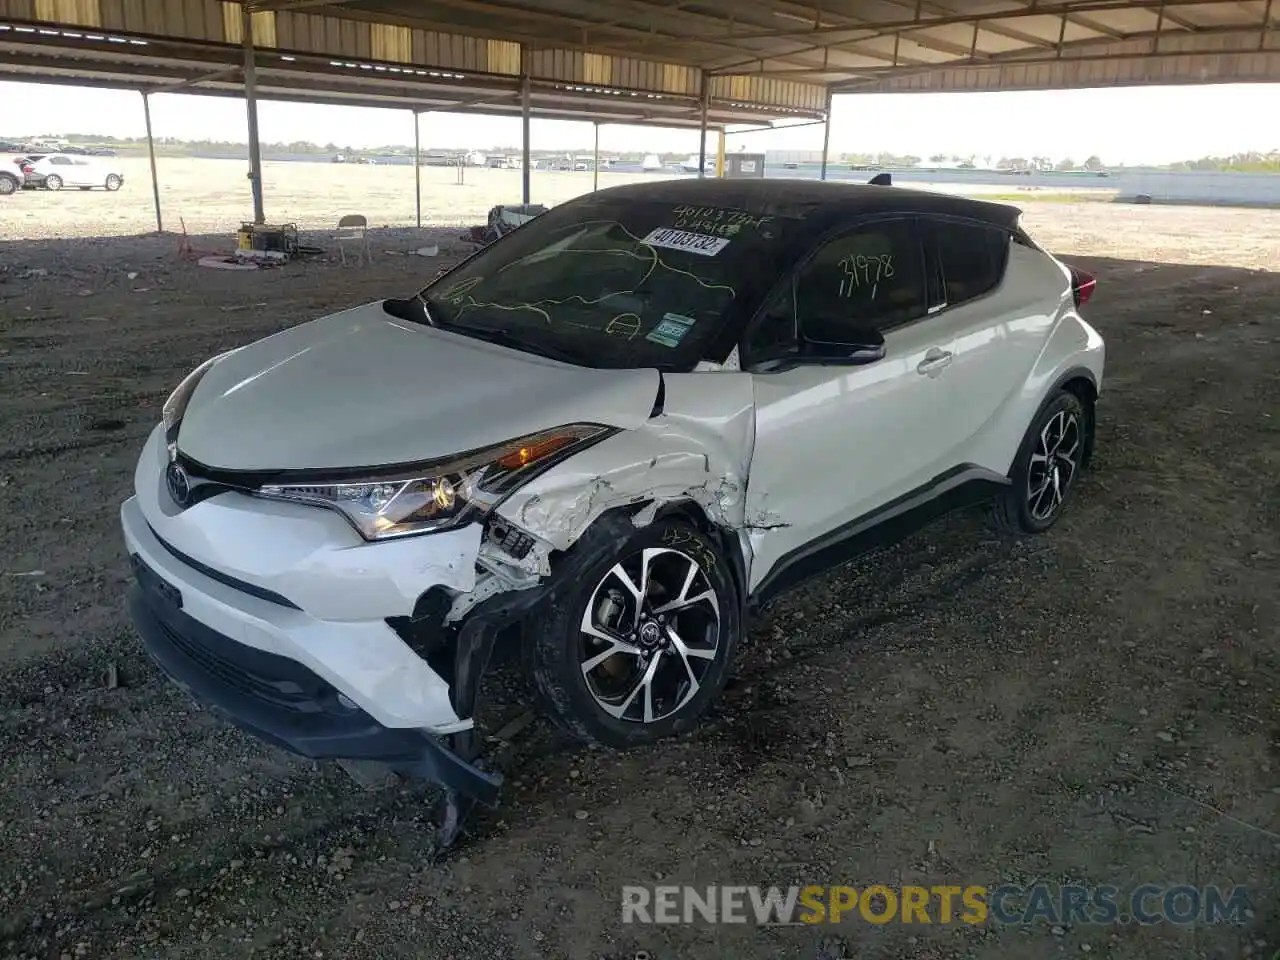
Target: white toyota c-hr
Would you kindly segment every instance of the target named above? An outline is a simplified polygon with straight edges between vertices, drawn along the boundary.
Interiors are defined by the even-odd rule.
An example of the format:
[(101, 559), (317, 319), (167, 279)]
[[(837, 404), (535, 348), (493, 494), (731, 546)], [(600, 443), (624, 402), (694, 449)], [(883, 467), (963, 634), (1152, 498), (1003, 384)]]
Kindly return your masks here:
[(619, 748), (688, 729), (720, 692), (752, 611), (783, 589), (959, 506), (990, 500), (999, 527), (1034, 534), (1054, 525), (1089, 459), (1104, 362), (1103, 339), (1079, 315), (1094, 279), (1057, 261), (1023, 233), (1014, 207), (882, 186), (793, 181), (692, 180), (611, 188), (558, 206), (479, 252), (411, 297), (375, 302), (292, 328), (204, 362), (174, 390), (136, 468), (135, 493), (121, 508), (125, 540), (138, 578), (130, 609), (151, 655), (174, 681), (254, 734), (308, 757), (377, 761), (446, 786), (446, 844), (472, 802), (495, 804), (501, 777), (481, 760), (473, 718), (479, 681), (496, 639), (522, 644), (547, 712), (577, 735)]

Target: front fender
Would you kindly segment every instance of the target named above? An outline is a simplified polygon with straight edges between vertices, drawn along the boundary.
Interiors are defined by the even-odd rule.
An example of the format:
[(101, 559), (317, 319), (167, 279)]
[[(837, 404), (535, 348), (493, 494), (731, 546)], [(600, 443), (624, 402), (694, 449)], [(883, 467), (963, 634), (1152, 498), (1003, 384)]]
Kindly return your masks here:
[(648, 522), (665, 503), (696, 502), (713, 524), (738, 533), (743, 529), (746, 484), (756, 433), (751, 375), (740, 373), (665, 374), (663, 407), (640, 427), (618, 433), (549, 470), (512, 495), (498, 508), (499, 515), (554, 550), (568, 550), (603, 513), (620, 507), (637, 506), (636, 523)]

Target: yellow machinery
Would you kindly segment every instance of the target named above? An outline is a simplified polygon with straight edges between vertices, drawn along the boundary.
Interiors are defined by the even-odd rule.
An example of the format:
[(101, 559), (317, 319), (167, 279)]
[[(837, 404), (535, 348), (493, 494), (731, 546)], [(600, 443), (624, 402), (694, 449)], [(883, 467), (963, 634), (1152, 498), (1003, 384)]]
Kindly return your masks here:
[(237, 257), (256, 259), (269, 259), (286, 260), (298, 253), (298, 233), (296, 224), (272, 225), (243, 222), (237, 233)]

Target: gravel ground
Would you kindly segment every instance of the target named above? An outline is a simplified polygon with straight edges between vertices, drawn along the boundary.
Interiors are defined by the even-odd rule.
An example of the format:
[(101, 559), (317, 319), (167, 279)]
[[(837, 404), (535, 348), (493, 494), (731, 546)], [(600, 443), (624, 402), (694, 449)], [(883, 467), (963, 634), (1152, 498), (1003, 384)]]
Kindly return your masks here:
[[(121, 607), (128, 576), (115, 518), (141, 442), (180, 375), (208, 355), (340, 307), (411, 288), (458, 251), (432, 261), (382, 254), (368, 270), (317, 259), (259, 273), (224, 273), (178, 260), (175, 237), (0, 243), (0, 882), (0, 958), (545, 958), (897, 958), (1260, 958), (1280, 950), (1280, 632), (1280, 463), (1280, 272), (1278, 215), (1241, 211), (1028, 204), (1026, 223), (1047, 244), (1100, 278), (1088, 314), (1108, 339), (1109, 362), (1096, 463), (1063, 521), (1046, 537), (1011, 543), (990, 538), (977, 518), (964, 514), (788, 596), (754, 626), (722, 708), (696, 735), (627, 754), (579, 749), (535, 722), (498, 755), (511, 783), (501, 810), (476, 820), (477, 837), (440, 864), (427, 861), (432, 792), (412, 785), (363, 791), (337, 769), (290, 758), (211, 718), (163, 680), (142, 654)], [(621, 925), (619, 891), (627, 883), (1024, 883), (1252, 884), (1255, 907), (1245, 928), (846, 925), (838, 929)], [(519, 678), (498, 674), (496, 717), (518, 702)], [(376, 241), (382, 251), (417, 247), (419, 236), (387, 232)]]

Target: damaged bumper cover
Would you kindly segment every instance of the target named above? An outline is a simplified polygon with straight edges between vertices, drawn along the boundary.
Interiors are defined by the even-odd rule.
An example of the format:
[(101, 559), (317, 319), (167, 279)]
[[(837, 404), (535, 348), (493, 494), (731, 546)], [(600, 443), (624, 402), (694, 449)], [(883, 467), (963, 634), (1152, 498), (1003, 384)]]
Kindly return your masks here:
[(427, 779), (491, 807), (497, 805), (502, 776), (484, 771), (447, 748), (439, 738), (421, 729), (385, 727), (326, 681), (296, 661), (239, 643), (182, 612), (180, 593), (162, 580), (135, 554), (133, 560), (137, 582), (131, 590), (129, 604), (133, 620), (150, 655), (167, 677), (213, 711), (262, 740), (311, 759), (351, 759), (383, 762), (402, 774)]
[[(481, 530), (475, 525), (427, 537), (368, 545), (333, 511), (262, 500), (231, 491), (178, 510), (161, 486), (162, 440), (157, 434), (148, 445), (135, 476), (135, 494), (120, 507), (121, 528), (138, 584), (130, 593), (130, 612), (149, 652), (167, 675), (206, 705), (263, 739), (313, 759), (376, 760), (406, 775), (426, 778), (487, 805), (495, 803), (501, 778), (478, 768), (473, 716), (479, 677), (486, 665), (494, 631), (536, 600), (537, 589), (494, 595), (476, 582)], [(451, 642), (429, 655), (392, 624), (412, 618), (426, 595), (473, 600), (466, 614), (446, 625), (438, 603), (433, 620)]]

